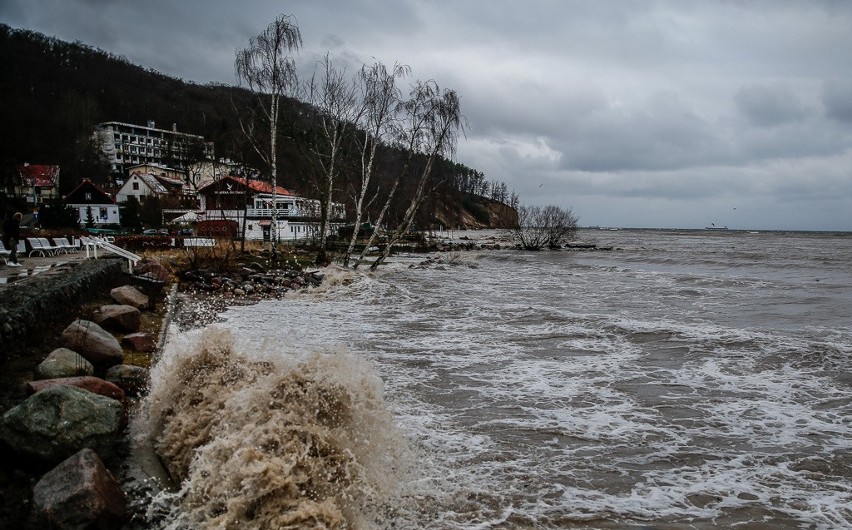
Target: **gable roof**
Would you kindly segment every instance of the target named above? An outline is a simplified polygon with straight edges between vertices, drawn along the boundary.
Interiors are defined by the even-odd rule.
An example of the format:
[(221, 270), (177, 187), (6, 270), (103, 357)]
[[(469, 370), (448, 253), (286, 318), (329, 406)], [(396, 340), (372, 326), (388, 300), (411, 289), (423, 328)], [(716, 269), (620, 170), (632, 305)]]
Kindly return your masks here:
[(178, 191), (182, 190), (185, 186), (183, 180), (179, 179), (171, 178), (164, 175), (154, 175), (152, 176), (166, 188), (170, 188)]
[[(228, 175), (218, 180), (213, 181), (199, 189), (202, 194), (206, 189), (219, 185), (233, 183), (238, 184), (244, 188), (247, 187), (252, 191), (256, 193), (266, 193), (271, 194), (273, 190), (271, 183), (254, 179), (246, 180), (245, 178)], [(288, 196), (295, 196), (295, 193), (280, 186), (276, 186), (275, 190), (277, 195)]]
[(140, 179), (151, 191), (156, 194), (166, 194), (169, 192), (166, 188), (159, 180), (155, 175), (151, 174), (136, 174), (134, 176)]
[[(114, 199), (99, 187), (88, 179), (84, 179), (77, 187), (64, 197), (66, 204), (115, 204)], [(86, 193), (91, 193), (91, 198), (87, 200)]]
[(56, 187), (60, 169), (58, 165), (37, 165), (25, 163), (17, 166), (17, 170), (22, 180), (24, 185), (42, 188)]

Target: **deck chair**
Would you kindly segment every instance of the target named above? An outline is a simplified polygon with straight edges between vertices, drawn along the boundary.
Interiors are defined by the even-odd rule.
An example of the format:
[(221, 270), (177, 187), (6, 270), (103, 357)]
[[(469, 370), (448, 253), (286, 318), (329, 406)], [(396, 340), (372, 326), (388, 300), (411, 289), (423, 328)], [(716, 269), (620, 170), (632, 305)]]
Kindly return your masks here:
[(6, 249), (5, 245), (1, 240), (0, 242), (0, 259), (2, 259), (4, 263), (8, 264), (8, 258), (11, 254), (11, 250), (7, 249)]
[(82, 247), (86, 253), (86, 258), (89, 259), (90, 257), (90, 251), (95, 259), (99, 258), (98, 257), (98, 246), (96, 241), (92, 238), (85, 236), (81, 236), (79, 241), (81, 242)]
[(31, 257), (37, 253), (44, 257), (45, 256), (53, 256), (60, 249), (49, 243), (46, 238), (27, 238), (27, 241), (32, 249), (28, 255)]
[(70, 243), (65, 237), (53, 237), (53, 243), (62, 253), (68, 254), (77, 250), (77, 248)]

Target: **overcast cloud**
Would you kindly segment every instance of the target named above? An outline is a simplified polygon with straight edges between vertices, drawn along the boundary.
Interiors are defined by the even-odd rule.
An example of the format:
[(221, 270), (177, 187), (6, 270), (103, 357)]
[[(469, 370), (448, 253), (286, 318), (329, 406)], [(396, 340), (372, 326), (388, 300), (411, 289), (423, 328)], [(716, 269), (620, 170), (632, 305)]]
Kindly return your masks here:
[(0, 5), (0, 22), (73, 41), (77, 40), (124, 56), (134, 63), (194, 82), (234, 83), (233, 55), (280, 13), (295, 15), (305, 40), (298, 60), (308, 70), (326, 52), (351, 71), (371, 60), (411, 65), (414, 78), (430, 79), (458, 91), (472, 130), (459, 143), (457, 161), (484, 171), (489, 179), (503, 181), (518, 192), (523, 203), (571, 206), (584, 225), (698, 228), (713, 222), (743, 229), (852, 230), (852, 1), (735, 0), (585, 1), (551, 0), (321, 1), (315, 0), (218, 2), (206, 0), (4, 0)]

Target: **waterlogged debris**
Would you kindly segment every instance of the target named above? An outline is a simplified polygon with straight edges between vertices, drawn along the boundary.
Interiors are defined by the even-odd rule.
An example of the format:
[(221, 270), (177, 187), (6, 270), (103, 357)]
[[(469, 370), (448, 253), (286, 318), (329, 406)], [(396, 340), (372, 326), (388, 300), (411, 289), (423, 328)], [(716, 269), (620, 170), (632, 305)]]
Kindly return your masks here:
[(199, 269), (187, 271), (181, 274), (182, 287), (184, 291), (217, 294), (221, 294), (230, 298), (247, 298), (251, 300), (255, 300), (280, 298), (290, 291), (303, 289), (309, 287), (317, 287), (322, 284), (323, 276), (319, 271), (275, 270), (267, 271), (253, 267), (245, 267), (237, 271), (218, 271), (207, 269)]

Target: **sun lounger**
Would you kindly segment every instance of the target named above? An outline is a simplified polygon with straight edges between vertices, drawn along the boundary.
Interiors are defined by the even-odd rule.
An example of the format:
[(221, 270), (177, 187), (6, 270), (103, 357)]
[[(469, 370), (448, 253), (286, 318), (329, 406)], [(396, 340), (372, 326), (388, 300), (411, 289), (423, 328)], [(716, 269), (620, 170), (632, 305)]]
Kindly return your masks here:
[(67, 238), (63, 237), (54, 237), (53, 240), (54, 245), (58, 247), (63, 252), (67, 254), (77, 251), (79, 247), (76, 247), (69, 242)]
[(30, 257), (37, 253), (44, 257), (45, 256), (53, 256), (61, 249), (53, 245), (45, 238), (27, 238), (27, 241), (32, 249), (28, 255)]
[(40, 241), (45, 249), (52, 249), (53, 255), (57, 255), (61, 252), (65, 252), (64, 248), (51, 242), (48, 238), (35, 238)]

